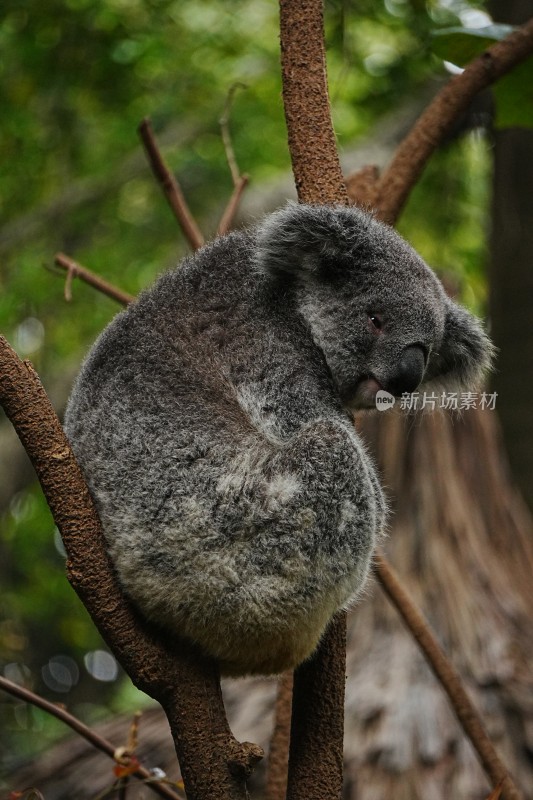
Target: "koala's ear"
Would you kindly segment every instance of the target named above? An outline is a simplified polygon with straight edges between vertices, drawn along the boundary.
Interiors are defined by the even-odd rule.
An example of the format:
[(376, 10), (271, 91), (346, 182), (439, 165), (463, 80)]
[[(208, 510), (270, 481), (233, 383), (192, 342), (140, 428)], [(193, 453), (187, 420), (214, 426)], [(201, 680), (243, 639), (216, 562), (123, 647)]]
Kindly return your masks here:
[(256, 232), (256, 249), (254, 255), (254, 263), (259, 271), (274, 274), (291, 274), (305, 277), (325, 271), (334, 264), (338, 268), (347, 263), (353, 258), (354, 245), (368, 226), (368, 219), (366, 215), (356, 209), (342, 206), (317, 206), (291, 203), (270, 215), (261, 223)]
[(472, 389), (479, 385), (491, 367), (495, 352), (495, 348), (486, 334), (480, 321), (464, 308), (447, 299), (444, 334), (442, 342), (437, 352), (432, 354), (428, 368), (426, 380), (436, 379), (446, 387)]

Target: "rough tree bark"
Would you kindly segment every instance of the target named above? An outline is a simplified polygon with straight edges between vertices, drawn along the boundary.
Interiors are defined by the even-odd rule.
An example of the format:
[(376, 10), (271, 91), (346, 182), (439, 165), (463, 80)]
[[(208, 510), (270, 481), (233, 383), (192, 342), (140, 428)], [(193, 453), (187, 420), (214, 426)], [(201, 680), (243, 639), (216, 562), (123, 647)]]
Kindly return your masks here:
[[(324, 45), (322, 0), (280, 0), (280, 26), (283, 97), (290, 153), (298, 197), (301, 202), (348, 204), (348, 196), (338, 157), (330, 113)], [(287, 800), (335, 800), (341, 795), (343, 775), (344, 696), (346, 645), (346, 616), (341, 611), (331, 622), (315, 654), (295, 671), (294, 681), (287, 789)]]
[(105, 550), (100, 523), (84, 480), (58, 419), (35, 372), (29, 363), (20, 361), (4, 339), (0, 336), (0, 403), (16, 430), (32, 462), (68, 552), (67, 571), (69, 580), (89, 611), (100, 632), (137, 687), (160, 702), (169, 721), (189, 800), (206, 800), (216, 797), (226, 800), (246, 800), (246, 779), (262, 754), (261, 748), (249, 743), (239, 744), (232, 735), (226, 720), (216, 665), (202, 655), (191, 645), (176, 641), (170, 643), (140, 618), (121, 592)]

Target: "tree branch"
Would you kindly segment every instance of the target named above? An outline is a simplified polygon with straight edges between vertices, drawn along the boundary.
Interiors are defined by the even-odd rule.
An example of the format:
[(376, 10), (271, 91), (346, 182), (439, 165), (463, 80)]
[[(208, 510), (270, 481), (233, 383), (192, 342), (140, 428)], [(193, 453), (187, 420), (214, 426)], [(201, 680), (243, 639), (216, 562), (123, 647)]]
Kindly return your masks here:
[(300, 202), (348, 204), (348, 198), (339, 162), (331, 118), (328, 93), (323, 31), (323, 12), (321, 0), (280, 0), (280, 25), (283, 98), (289, 146), (296, 188)]
[[(0, 677), (0, 688), (13, 696), (42, 709), (63, 722), (93, 745), (97, 749), (109, 756), (116, 761), (117, 748), (63, 708), (47, 700), (1, 676)], [(170, 787), (156, 779), (148, 769), (140, 765), (131, 773), (136, 777), (146, 782), (147, 786), (160, 796), (174, 800), (183, 800)]]
[[(347, 203), (347, 195), (340, 170), (329, 112), (322, 33), (322, 7), (316, 0), (281, 0), (281, 28), (283, 91), (293, 169), (300, 200), (308, 202)], [(332, 625), (313, 659), (300, 667), (296, 673), (289, 792), (291, 798), (338, 797), (342, 758), (342, 714), (339, 721), (339, 700), (344, 694), (344, 662), (342, 653), (343, 615), (339, 615)], [(509, 70), (533, 50), (533, 23), (529, 23), (504, 41), (495, 45), (448, 84), (420, 119), (398, 150), (390, 166), (378, 182), (375, 202), (380, 217), (389, 223), (395, 220), (427, 160), (444, 136), (455, 118), (468, 104), (473, 95)], [(482, 760), (492, 778), (503, 774), (508, 798), (520, 797), (489, 741), (481, 740), (485, 749)], [(394, 602), (401, 605), (401, 586), (388, 579), (387, 564), (379, 553), (376, 560), (376, 573)], [(464, 704), (460, 679), (456, 675), (463, 711), (456, 711), (469, 738), (480, 723), (472, 707)], [(258, 752), (237, 744), (236, 756), (230, 759), (234, 769), (246, 774)], [(168, 175), (155, 147), (153, 167), (168, 196)], [(436, 668), (434, 648), (425, 648), (436, 675), (446, 665), (445, 673), (453, 669), (440, 652), (441, 665)], [(365, 193), (374, 194), (374, 175), (367, 174), (362, 180), (371, 179)], [(175, 705), (167, 712), (172, 725), (180, 715)], [(317, 751), (324, 761), (324, 741), (329, 743), (325, 767), (317, 761)], [(327, 675), (331, 680), (327, 703), (323, 679)], [(306, 776), (313, 775), (313, 781), (306, 785)], [(403, 615), (409, 606), (403, 598)], [(336, 652), (339, 659), (331, 661), (331, 655)], [(178, 196), (178, 210), (184, 211)], [(313, 140), (313, 149), (309, 149), (310, 135)], [(325, 739), (324, 731), (332, 736)]]
[(16, 430), (32, 462), (68, 553), (67, 572), (70, 582), (89, 611), (101, 634), (137, 687), (160, 702), (168, 717), (189, 800), (246, 800), (246, 774), (263, 754), (257, 745), (237, 742), (230, 731), (225, 715), (217, 667), (191, 644), (159, 637), (152, 627), (141, 618), (122, 594), (106, 551), (100, 523), (92, 499), (59, 421), (31, 364), (21, 361), (4, 338), (0, 336), (0, 402)]
[(84, 267), (69, 257), (62, 253), (57, 253), (54, 259), (55, 264), (67, 271), (67, 283), (65, 287), (65, 300), (71, 301), (70, 284), (72, 277), (78, 277), (104, 294), (122, 304), (127, 305), (135, 299), (133, 296), (125, 292)]
[(246, 89), (247, 87), (243, 82), (236, 82), (229, 89), (226, 100), (223, 113), (219, 121), (226, 157), (234, 186), (236, 187), (241, 177), (239, 168), (236, 159), (229, 128), (229, 122), (231, 107), (235, 93), (239, 89)]
[(184, 234), (194, 251), (204, 244), (204, 238), (195, 221), (189, 209), (180, 186), (176, 179), (164, 162), (156, 142), (149, 118), (145, 118), (140, 125), (138, 131), (143, 144), (154, 175), (161, 186), (169, 204)]
[(427, 661), (446, 693), (463, 729), (476, 751), (482, 764), (494, 787), (502, 786), (506, 800), (523, 800), (523, 796), (516, 787), (507, 769), (499, 757), (486, 732), (481, 719), (469, 698), (458, 673), (445, 655), (423, 616), (411, 600), (394, 571), (381, 554), (377, 553), (374, 559), (374, 573), (385, 592), (394, 605), (425, 656)]
[(278, 688), (274, 716), (274, 726), (270, 742), (267, 773), (265, 789), (265, 800), (285, 800), (287, 787), (288, 755), (289, 751), (292, 704), (293, 680), (293, 672), (286, 672), (278, 679)]
[[(280, 0), (280, 27), (283, 98), (291, 160), (298, 197), (301, 202), (318, 203), (348, 204), (348, 197), (338, 157), (329, 104), (324, 46), (322, 0)], [(342, 792), (345, 675), (346, 661), (346, 614), (340, 611), (332, 620), (314, 655), (295, 671), (288, 781), (287, 800), (336, 800)]]
[(533, 19), (502, 40), (494, 44), (481, 55), (470, 63), (461, 74), (452, 78), (438, 94), (397, 149), (390, 165), (383, 173), (378, 185), (376, 203), (379, 218), (391, 225), (395, 222), (429, 158), (443, 140), (457, 118), (468, 106), (477, 93), (493, 83), (530, 55), (533, 51)]
[(313, 657), (299, 666), (295, 671), (287, 795), (288, 800), (327, 800), (341, 797), (343, 776), (344, 693), (346, 654), (346, 614), (340, 611), (332, 620)]
[(218, 226), (217, 232), (217, 236), (225, 235), (230, 229), (232, 225), (242, 197), (244, 191), (249, 181), (248, 175), (243, 175), (236, 182), (233, 192), (223, 213)]
[[(347, 202), (347, 195), (340, 171), (330, 116), (323, 47), (321, 3), (311, 0), (280, 0), (283, 92), (291, 155), (299, 199), (306, 202)], [(509, 70), (533, 50), (533, 21), (489, 50), (443, 89), (400, 146), (389, 168), (379, 182), (372, 168), (365, 170), (353, 180), (352, 191), (366, 202), (376, 203), (379, 218), (390, 223), (396, 220), (425, 163), (460, 112), (466, 108), (473, 95)], [(332, 784), (327, 782), (327, 770), (313, 771), (313, 747), (302, 751), (300, 737), (308, 735), (309, 729), (322, 730), (327, 720), (320, 712), (314, 721), (309, 711), (316, 699), (320, 702), (324, 686), (320, 684), (318, 689), (309, 678), (319, 679), (316, 669), (319, 658), (329, 653), (325, 640), (313, 659), (296, 671), (288, 798), (330, 797)], [(495, 784), (504, 778), (508, 800), (517, 800), (520, 796), (484, 731), (479, 718), (466, 694), (459, 678), (440, 649), (435, 664), (436, 649), (425, 646), (424, 651), (437, 675), (445, 687), (465, 731), (478, 751), (483, 764)], [(391, 571), (382, 555), (377, 553), (375, 570), (378, 578), (399, 609), (410, 609), (412, 619), (418, 619), (420, 636), (420, 614), (406, 599), (399, 583), (390, 580)], [(299, 795), (306, 774), (313, 774), (316, 782)], [(337, 694), (329, 711), (335, 716), (339, 707)], [(317, 779), (326, 778), (326, 784), (314, 794)], [(425, 625), (422, 639), (426, 645), (431, 634)], [(334, 675), (339, 665), (330, 664)], [(309, 140), (313, 139), (313, 149), (309, 148)], [(300, 701), (295, 700), (301, 690)]]
[[(495, 44), (467, 66), (461, 74), (451, 79), (430, 104), (397, 149), (390, 165), (371, 191), (375, 192), (374, 201), (378, 218), (390, 224), (397, 220), (411, 191), (430, 157), (442, 141), (457, 118), (468, 106), (475, 95), (509, 71), (533, 52), (533, 19), (501, 42)], [(480, 717), (467, 694), (460, 677), (438, 643), (420, 612), (408, 596), (394, 572), (382, 554), (377, 551), (374, 562), (374, 572), (380, 584), (401, 615), (446, 693), (465, 734), (469, 738), (494, 786), (502, 782), (505, 800), (521, 800), (521, 795), (487, 735)]]

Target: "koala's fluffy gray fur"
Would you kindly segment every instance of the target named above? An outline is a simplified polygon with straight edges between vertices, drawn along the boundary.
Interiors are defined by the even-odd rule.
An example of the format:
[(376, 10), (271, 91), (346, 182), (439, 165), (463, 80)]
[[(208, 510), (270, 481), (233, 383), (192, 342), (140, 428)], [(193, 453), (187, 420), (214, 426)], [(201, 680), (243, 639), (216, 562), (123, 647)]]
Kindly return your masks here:
[(399, 394), (431, 379), (471, 387), (489, 365), (492, 348), (478, 321), (448, 298), (431, 270), (399, 235), (356, 208), (290, 205), (270, 216), (256, 228), (217, 239), (163, 277), (111, 323), (98, 340), (82, 368), (67, 409), (66, 430), (99, 510), (109, 550), (123, 588), (145, 616), (172, 632), (191, 639), (218, 660), (225, 674), (273, 673), (293, 667), (312, 654), (332, 614), (351, 603), (365, 582), (372, 550), (384, 524), (385, 504), (373, 465), (353, 427), (349, 411), (372, 404), (379, 388)]

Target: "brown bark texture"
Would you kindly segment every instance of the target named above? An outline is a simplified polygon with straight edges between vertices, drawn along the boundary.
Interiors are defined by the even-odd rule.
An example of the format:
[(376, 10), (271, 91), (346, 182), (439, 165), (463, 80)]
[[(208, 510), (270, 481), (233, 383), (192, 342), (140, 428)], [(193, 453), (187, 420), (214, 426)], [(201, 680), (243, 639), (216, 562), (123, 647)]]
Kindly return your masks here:
[(318, 0), (280, 0), (280, 27), (283, 98), (288, 134), (289, 147), (298, 197), (301, 202), (314, 203), (348, 203), (348, 198), (339, 162), (330, 112), (324, 47), (322, 2)]
[[(293, 167), (299, 199), (308, 202), (343, 202), (343, 192), (338, 192), (336, 164), (332, 154), (335, 147), (330, 119), (323, 50), (318, 42), (318, 29), (323, 26), (318, 6), (304, 8), (300, 5), (281, 1), (282, 64), (285, 109)], [(448, 84), (437, 97), (399, 148), (391, 165), (380, 180), (371, 170), (366, 170), (353, 181), (350, 193), (365, 204), (375, 203), (378, 217), (391, 224), (396, 220), (410, 191), (430, 155), (446, 134), (454, 120), (467, 106), (473, 95), (510, 69), (530, 52), (533, 45), (533, 22), (511, 35), (505, 42), (498, 43), (469, 65), (463, 74)], [(495, 784), (505, 778), (504, 795), (510, 799), (520, 796), (487, 736), (474, 709), (450, 665), (446, 665), (447, 673), (435, 670), (447, 691), (466, 732), (474, 740), (479, 756)], [(309, 133), (315, 120), (321, 121), (319, 143), (326, 148), (332, 171), (331, 181), (324, 182), (321, 166), (299, 156), (308, 149)], [(299, 705), (294, 701), (289, 774), (289, 797), (291, 789), (291, 771), (296, 760), (292, 753), (297, 748), (293, 737), (298, 729)], [(314, 65), (320, 64), (323, 84), (316, 72), (309, 81), (306, 76), (309, 69), (308, 56), (311, 52)], [(284, 46), (284, 31), (292, 31), (294, 26), (300, 29), (299, 37), (288, 35), (294, 51)], [(384, 562), (378, 559), (375, 572), (383, 579), (385, 574), (379, 571)], [(312, 120), (305, 117), (312, 107)], [(320, 786), (317, 796), (327, 790)], [(298, 680), (295, 684), (295, 698), (298, 691)], [(323, 725), (323, 719), (318, 717), (318, 726)], [(309, 758), (307, 770), (313, 765)], [(311, 88), (304, 87), (307, 79)]]
[(312, 659), (301, 664), (295, 671), (287, 795), (287, 800), (310, 800), (314, 798), (326, 800), (340, 796), (342, 790), (343, 772), (344, 692), (346, 650), (346, 631), (345, 614), (341, 613), (332, 620), (329, 628)]
[[(348, 204), (348, 196), (340, 166), (330, 112), (324, 45), (322, 0), (280, 0), (280, 31), (283, 98), (291, 160), (299, 202)], [(346, 615), (340, 611), (331, 622), (315, 654), (295, 671), (288, 773), (287, 800), (336, 800), (342, 793), (343, 761)]]
[[(203, 764), (204, 771), (211, 774), (199, 779), (192, 772), (185, 775), (190, 798), (216, 796), (221, 798), (244, 796), (243, 779), (260, 753), (253, 746), (239, 745), (230, 734), (223, 713), (218, 717), (222, 705), (215, 668), (192, 650), (183, 647), (180, 666), (176, 669), (176, 653), (166, 650), (159, 642), (154, 646), (150, 632), (142, 630), (142, 624), (130, 609), (124, 605), (115, 583), (108, 563), (101, 560), (105, 555), (97, 521), (84, 484), (77, 485), (76, 468), (66, 443), (42, 431), (42, 422), (29, 424), (28, 419), (35, 419), (30, 409), (36, 404), (40, 406), (39, 397), (28, 391), (27, 375), (17, 374), (16, 379), (24, 387), (21, 394), (12, 388), (17, 384), (2, 372), (2, 401), (21, 435), (21, 439), (32, 449), (32, 436), (39, 444), (33, 452), (35, 465), (55, 516), (65, 537), (70, 561), (69, 576), (80, 595), (95, 604), (97, 621), (104, 636), (123, 664), (133, 670), (138, 686), (159, 699), (164, 706), (174, 729), (178, 753), (182, 752), (186, 762), (192, 764), (205, 743), (206, 728), (201, 729), (201, 720), (210, 722), (215, 742), (224, 753), (223, 758), (210, 758), (209, 752)], [(290, 107), (298, 109), (295, 114), (287, 116), (289, 126), (300, 198), (309, 202), (346, 202), (346, 196), (339, 175), (329, 114), (322, 45), (316, 48), (317, 36), (309, 38), (300, 35), (306, 21), (317, 31), (318, 20), (322, 42), (321, 9), (318, 15), (318, 4), (289, 2), (282, 1), (282, 50), (284, 61), (284, 79), (287, 85), (285, 96)], [(335, 651), (335, 646), (342, 648), (343, 623), (331, 626), (328, 636), (333, 644), (330, 648), (325, 640), (317, 658), (298, 671), (295, 694), (301, 691), (301, 698), (306, 697), (308, 706), (323, 694), (323, 685), (319, 683), (321, 666), (328, 668), (328, 660)], [(295, 731), (306, 716), (310, 719), (314, 716), (318, 723), (315, 734), (332, 722), (334, 738), (338, 743), (338, 692), (330, 683), (334, 698), (334, 713), (322, 715), (318, 706), (315, 713), (302, 702), (295, 703), (293, 726)], [(314, 164), (318, 172), (309, 171), (304, 154), (304, 142), (309, 143), (308, 125), (321, 119), (316, 139), (313, 143), (313, 155), (323, 149), (321, 164)], [(314, 795), (312, 785), (306, 797), (333, 797), (339, 794), (327, 794), (339, 776), (338, 748), (336, 743), (325, 759), (327, 768), (331, 757), (331, 771), (337, 775)], [(308, 759), (307, 764), (315, 770), (314, 777), (317, 782), (314, 742), (307, 748), (302, 748), (299, 741), (291, 754), (294, 770), (300, 769), (305, 762), (300, 756)], [(507, 619), (524, 620), (520, 612), (523, 585), (518, 583), (514, 593), (516, 602), (504, 606)], [(79, 556), (87, 557), (84, 548), (88, 545), (88, 551), (102, 569), (89, 576)], [(517, 523), (516, 501), (509, 495), (503, 506), (508, 513), (507, 524)], [(190, 725), (190, 720), (184, 712), (183, 696), (193, 698), (197, 726)], [(519, 689), (527, 685), (527, 669), (512, 672)], [(72, 515), (65, 503), (65, 495), (76, 500), (76, 513)], [(309, 74), (308, 68), (317, 57), (321, 57), (322, 71), (315, 69)], [(522, 542), (521, 565), (530, 564), (528, 553)], [(184, 682), (183, 694), (176, 695), (173, 688), (182, 678)], [(411, 740), (398, 731), (397, 743), (402, 746)], [(382, 764), (387, 765), (389, 751), (377, 748), (384, 756)], [(299, 39), (300, 53), (294, 51), (291, 44)], [(94, 595), (94, 586), (98, 586), (97, 594), (103, 596), (103, 604)], [(48, 424), (50, 432), (56, 425), (47, 418), (44, 427)], [(522, 663), (517, 648), (514, 665)], [(422, 739), (421, 729), (414, 727), (415, 736)], [(236, 783), (228, 782), (228, 771), (230, 776), (239, 778)], [(213, 726), (212, 714), (216, 707), (217, 721)], [(372, 739), (367, 729), (363, 744)], [(340, 675), (337, 662), (331, 674)], [(492, 587), (492, 573), (484, 579)], [(296, 24), (292, 39), (287, 33)], [(375, 722), (375, 717), (371, 714), (365, 721)], [(204, 704), (207, 686), (209, 690), (208, 702)], [(230, 765), (230, 769), (220, 768), (222, 762)], [(319, 189), (316, 183), (317, 174), (322, 182)], [(88, 532), (87, 541), (83, 542), (83, 531)], [(9, 357), (1, 366), (8, 366), (10, 372)], [(503, 565), (506, 561), (502, 556), (500, 566), (505, 573)], [(36, 379), (27, 364), (25, 370)], [(391, 661), (386, 657), (383, 662), (389, 667)], [(373, 670), (380, 660), (372, 660)], [(192, 742), (183, 741), (190, 733)], [(342, 669), (342, 692), (344, 683), (344, 669)], [(375, 756), (371, 754), (370, 763), (375, 763)], [(364, 778), (364, 770), (355, 779)], [(324, 694), (323, 708), (328, 704)], [(395, 769), (394, 757), (389, 763)], [(307, 59), (310, 53), (314, 53), (312, 60)], [(384, 720), (387, 714), (377, 714)], [(313, 161), (307, 153), (307, 162)], [(482, 532), (482, 528), (477, 528), (476, 533)], [(378, 725), (379, 730), (383, 733), (382, 725)], [(496, 574), (496, 562), (492, 566)], [(423, 762), (434, 763), (426, 758)], [(196, 744), (199, 750), (193, 753)], [(186, 683), (192, 679), (191, 687)], [(426, 750), (430, 747), (425, 740)], [(420, 796), (414, 793), (406, 796)], [(310, 116), (306, 119), (307, 108)], [(102, 594), (102, 576), (104, 589)]]
[(285, 800), (287, 791), (288, 763), (290, 740), (293, 685), (293, 672), (286, 672), (279, 678), (274, 714), (274, 724), (270, 744), (268, 759), (268, 769), (265, 788), (265, 800)]
[(213, 797), (235, 800), (246, 799), (246, 779), (252, 767), (263, 755), (260, 747), (248, 743), (240, 744), (234, 739), (226, 720), (216, 665), (184, 642), (163, 643), (139, 617), (121, 593), (105, 550), (102, 531), (91, 497), (58, 419), (35, 372), (29, 363), (21, 362), (5, 340), (0, 336), (0, 402), (18, 434), (32, 462), (68, 552), (67, 571), (70, 582), (88, 609), (100, 632), (137, 687), (161, 702), (169, 720), (189, 800), (206, 800)]

